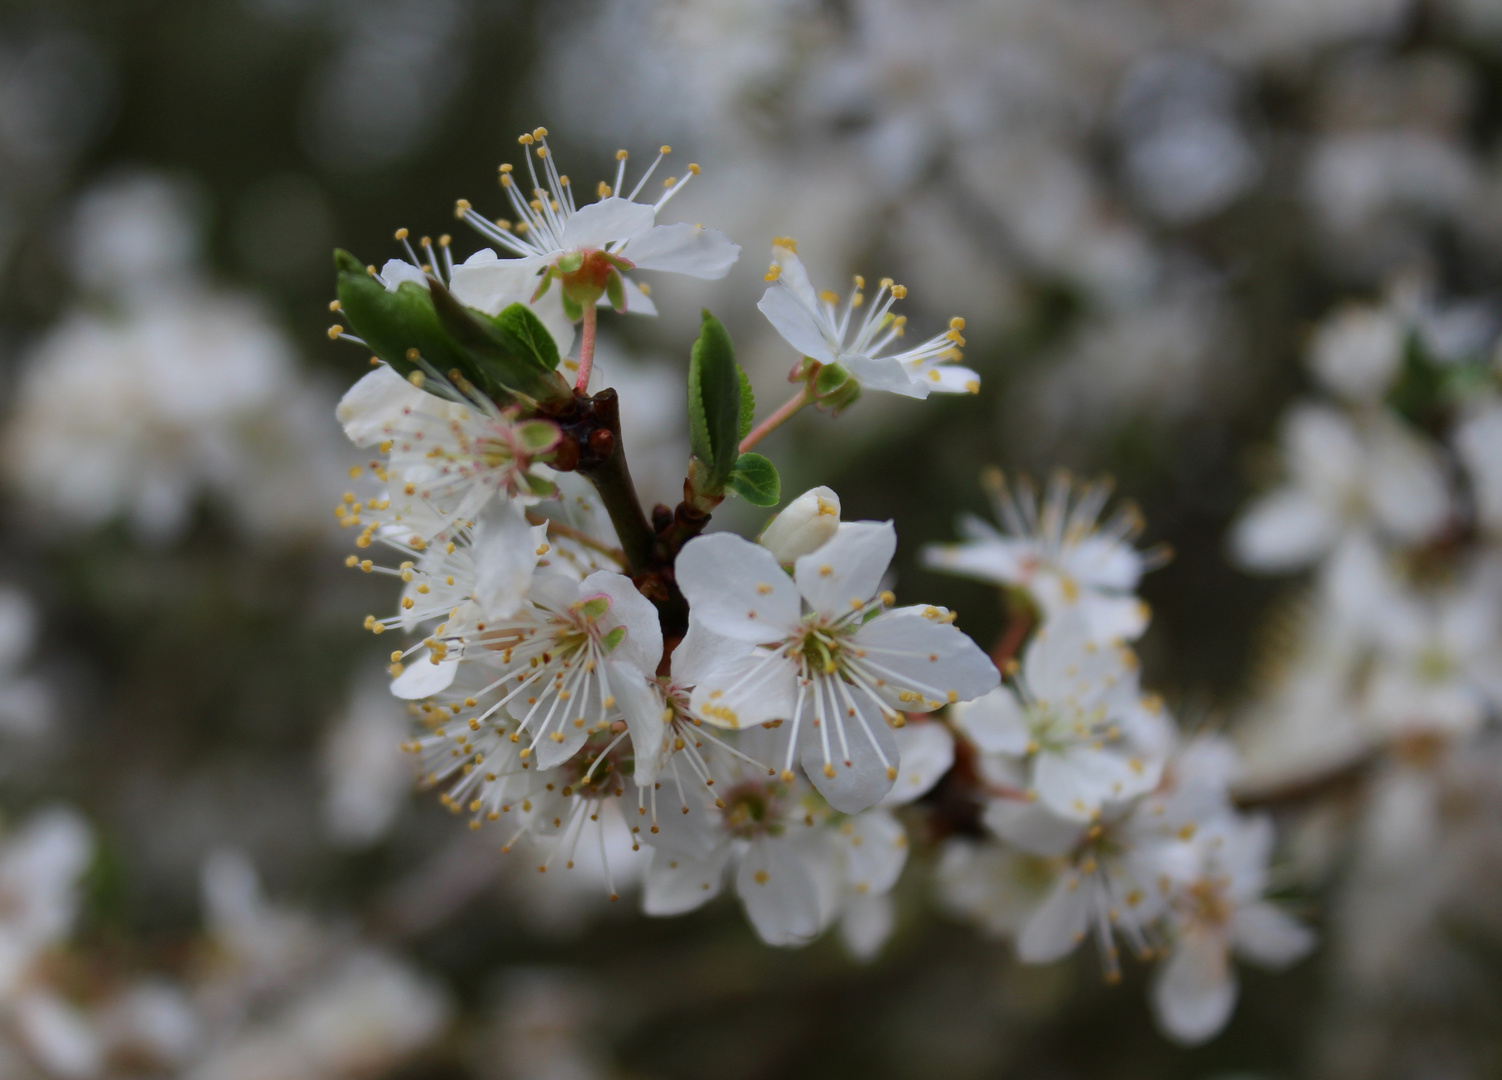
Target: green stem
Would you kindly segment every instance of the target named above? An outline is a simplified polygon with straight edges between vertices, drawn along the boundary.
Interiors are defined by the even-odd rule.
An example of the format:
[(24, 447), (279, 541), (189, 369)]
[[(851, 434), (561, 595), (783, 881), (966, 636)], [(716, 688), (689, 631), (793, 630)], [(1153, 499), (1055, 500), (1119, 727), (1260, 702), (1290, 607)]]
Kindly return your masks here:
[(798, 393), (748, 433), (739, 445), (739, 453), (746, 453), (768, 434), (794, 415), (805, 406), (813, 402), (814, 397), (809, 384), (805, 383)]

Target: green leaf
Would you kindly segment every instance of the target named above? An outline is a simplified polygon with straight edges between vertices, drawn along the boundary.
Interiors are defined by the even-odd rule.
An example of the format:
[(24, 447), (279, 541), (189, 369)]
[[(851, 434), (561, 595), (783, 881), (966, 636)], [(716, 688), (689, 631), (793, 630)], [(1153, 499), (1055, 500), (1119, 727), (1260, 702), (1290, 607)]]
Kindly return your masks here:
[(764, 456), (751, 452), (740, 455), (726, 482), (727, 489), (757, 507), (773, 507), (780, 501), (780, 478), (773, 463)]
[(530, 420), (517, 425), (515, 433), (524, 452), (531, 455), (537, 455), (553, 449), (561, 439), (561, 432), (557, 425), (545, 420)]
[(741, 377), (729, 335), (721, 323), (707, 309), (702, 312), (701, 332), (692, 349), (689, 373), (688, 397), (691, 449), (707, 468), (711, 489), (716, 490), (724, 485), (736, 463), (741, 426)]
[[(510, 322), (492, 318), (464, 306), (439, 282), (430, 283), (433, 306), (444, 329), (470, 359), (471, 364), (482, 373), (481, 386), (486, 389), (498, 388), (534, 402), (557, 404), (569, 399), (573, 393), (557, 371), (543, 368), (547, 356), (539, 357), (537, 351), (548, 336), (541, 324), (531, 327), (534, 316), (524, 312), (513, 312)], [(511, 330), (512, 324), (530, 328), (526, 341)]]
[(748, 377), (742, 368), (738, 367), (741, 397), (740, 402), (740, 416), (739, 439), (743, 441), (753, 428), (755, 409), (755, 402), (754, 393)]
[(444, 329), (435, 310), (429, 290), (414, 282), (405, 282), (394, 292), (389, 291), (350, 253), (340, 250), (335, 252), (338, 296), (341, 310), (357, 335), (365, 341), (374, 353), (404, 377), (420, 369), (408, 355), (414, 349), (443, 375), (454, 368), (472, 382), (484, 387), (485, 381), (473, 362)]
[(556, 370), (559, 360), (556, 343), (545, 325), (529, 306), (518, 302), (507, 307), (494, 317), (494, 321), (499, 328), (515, 337), (523, 346), (523, 358), (532, 361), (539, 371), (544, 373)]

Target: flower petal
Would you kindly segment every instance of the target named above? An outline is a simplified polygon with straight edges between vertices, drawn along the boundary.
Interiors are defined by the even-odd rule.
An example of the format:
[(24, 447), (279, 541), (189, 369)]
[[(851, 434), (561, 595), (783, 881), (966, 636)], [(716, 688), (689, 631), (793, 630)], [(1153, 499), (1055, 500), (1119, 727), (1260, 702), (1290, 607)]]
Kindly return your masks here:
[(820, 926), (817, 892), (811, 877), (786, 840), (764, 837), (754, 840), (741, 859), (736, 878), (736, 887), (752, 925), (766, 944), (777, 946), (794, 946), (804, 944), (817, 934)]
[(601, 617), (600, 625), (608, 630), (623, 626), (626, 631), (625, 637), (611, 655), (634, 665), (644, 673), (655, 673), (662, 658), (663, 640), (658, 612), (655, 606), (640, 593), (630, 579), (612, 571), (598, 571), (585, 579), (579, 586), (582, 597), (601, 593), (611, 599), (610, 610)]
[(1090, 889), (1080, 886), (1079, 878), (1070, 871), (1060, 875), (1047, 895), (1027, 920), (1017, 941), (1017, 956), (1026, 963), (1048, 963), (1058, 960), (1072, 952), (1083, 939), (1088, 925)]
[(457, 672), (460, 661), (455, 659), (433, 663), (430, 654), (425, 653), (421, 658), (408, 663), (401, 674), (391, 683), (391, 691), (394, 696), (407, 700), (418, 700), (441, 692), (452, 683)]
[(836, 363), (838, 342), (831, 340), (831, 331), (813, 311), (798, 300), (788, 288), (775, 283), (764, 294), (757, 306), (787, 343), (802, 355), (825, 364)]
[(844, 852), (847, 883), (861, 894), (880, 894), (889, 891), (895, 884), (906, 862), (908, 849), (907, 835), (903, 827), (890, 812), (880, 809), (872, 809), (855, 815), (842, 824), (835, 835)]
[(678, 555), (675, 566), (677, 583), (690, 604), (693, 618), (711, 631), (743, 641), (765, 643), (780, 640), (799, 627), (801, 613), (798, 592), (772, 554), (763, 547), (729, 533), (715, 533), (690, 540)]
[(636, 238), (652, 230), (655, 220), (655, 212), (652, 206), (618, 197), (608, 197), (581, 208), (569, 217), (565, 223), (561, 239), (562, 248), (566, 251), (602, 248), (610, 242)]
[(1303, 566), (1327, 551), (1335, 541), (1339, 524), (1331, 510), (1308, 491), (1290, 486), (1278, 489), (1254, 501), (1233, 526), (1230, 538), (1232, 558), (1243, 567), (1264, 572), (1280, 572)]
[(1236, 911), (1233, 927), (1233, 941), (1237, 954), (1262, 966), (1277, 969), (1289, 966), (1306, 955), (1315, 945), (1315, 934), (1271, 903), (1259, 901), (1242, 907)]
[(955, 752), (954, 738), (946, 727), (940, 723), (909, 721), (905, 726), (893, 732), (900, 756), (899, 772), (893, 788), (882, 801), (882, 805), (893, 806), (903, 805), (926, 794), (953, 765)]
[(879, 803), (892, 788), (900, 758), (895, 737), (883, 713), (868, 698), (851, 693), (848, 699), (838, 693), (840, 681), (837, 677), (815, 677), (808, 693), (825, 695), (824, 723), (816, 727), (810, 717), (812, 708), (807, 701), (800, 730), (800, 762), (805, 773), (830, 805), (842, 813), (855, 814)]
[[(832, 538), (815, 551), (796, 559), (794, 575), (799, 592), (815, 611), (830, 617), (842, 617), (863, 606), (875, 596), (895, 552), (897, 539), (892, 522), (842, 522)], [(776, 566), (775, 558), (768, 553), (767, 558)]]
[(650, 790), (671, 754), (667, 740), (668, 729), (664, 716), (666, 705), (653, 680), (649, 680), (640, 670), (629, 664), (612, 661), (607, 664), (610, 688), (629, 732), (634, 759), (633, 780), (637, 787)]
[(837, 358), (864, 388), (894, 393), (899, 395), (922, 399), (930, 394), (930, 386), (927, 380), (914, 379), (906, 367), (894, 358), (877, 358), (843, 353)]
[[(941, 608), (909, 607), (887, 611), (871, 619), (852, 636), (851, 645), (857, 656), (850, 661), (852, 669), (863, 668), (886, 679), (886, 685), (877, 690), (891, 705), (903, 711), (926, 712), (950, 703), (972, 701), (998, 687), (1001, 675), (989, 657), (966, 635), (946, 620)], [(809, 558), (822, 558), (823, 551)]]
[(1072, 850), (1084, 835), (1085, 829), (1079, 822), (1060, 817), (1038, 803), (1013, 799), (993, 799), (988, 802), (982, 816), (982, 823), (1000, 838), (1027, 853), (1040, 856), (1060, 855)]
[(694, 910), (718, 894), (723, 882), (725, 868), (731, 854), (731, 844), (720, 845), (704, 859), (694, 859), (660, 850), (654, 850), (644, 876), (643, 910), (647, 915), (658, 916), (679, 915)]
[(632, 262), (637, 269), (680, 273), (703, 279), (716, 280), (724, 277), (738, 257), (741, 249), (719, 230), (684, 223), (659, 226), (631, 241), (621, 253)]
[(962, 731), (983, 752), (1020, 756), (1024, 755), (1031, 737), (1022, 705), (1009, 687), (999, 685), (995, 690), (970, 702), (954, 705), (950, 714)]
[(1236, 978), (1228, 959), (1225, 942), (1213, 934), (1193, 932), (1180, 938), (1154, 982), (1152, 993), (1152, 1004), (1160, 1025), (1169, 1036), (1182, 1044), (1196, 1044), (1206, 1041), (1220, 1031), (1229, 1019), (1237, 994)]
[(790, 716), (795, 703), (796, 669), (791, 661), (779, 655), (764, 653), (745, 657), (717, 668), (694, 688), (690, 700), (690, 710), (694, 715), (715, 726), (732, 730), (750, 727)]
[(1038, 799), (1047, 808), (1062, 817), (1085, 821), (1100, 810), (1102, 804), (1139, 794), (1153, 786), (1144, 768), (1133, 769), (1126, 756), (1107, 748), (1097, 749), (1091, 745), (1075, 745), (1062, 752), (1045, 752), (1039, 755), (1034, 765), (1033, 780)]

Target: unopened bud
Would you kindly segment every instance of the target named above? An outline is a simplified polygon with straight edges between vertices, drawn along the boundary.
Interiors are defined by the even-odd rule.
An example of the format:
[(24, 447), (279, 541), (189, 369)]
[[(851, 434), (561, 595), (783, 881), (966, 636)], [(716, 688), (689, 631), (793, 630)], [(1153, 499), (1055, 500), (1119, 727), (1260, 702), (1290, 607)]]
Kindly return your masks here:
[(821, 486), (807, 491), (792, 502), (770, 522), (759, 538), (759, 542), (773, 553), (780, 564), (790, 564), (800, 557), (815, 550), (832, 538), (840, 523), (840, 504), (838, 495), (830, 488)]

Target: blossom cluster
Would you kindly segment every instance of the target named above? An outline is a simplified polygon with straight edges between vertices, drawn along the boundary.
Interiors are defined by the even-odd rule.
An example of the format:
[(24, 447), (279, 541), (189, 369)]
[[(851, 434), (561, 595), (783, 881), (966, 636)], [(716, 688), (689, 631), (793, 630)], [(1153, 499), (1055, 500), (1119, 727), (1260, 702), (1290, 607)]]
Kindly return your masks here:
[[(877, 389), (911, 397), (976, 390), (979, 375), (959, 366), (963, 319), (920, 346), (893, 352), (906, 321), (890, 309), (908, 290), (884, 278), (868, 300), (863, 277), (847, 297), (814, 290), (792, 239), (778, 238), (759, 308), (797, 355), (794, 398), (760, 424), (722, 326), (706, 312), (687, 382), (694, 447), (678, 509), (637, 507), (620, 443), (615, 390), (590, 391), (598, 308), (653, 314), (642, 269), (722, 277), (740, 249), (710, 228), (656, 224), (656, 215), (699, 167), (651, 203), (636, 202), (646, 176), (625, 197), (627, 153), (594, 202), (579, 206), (540, 129), (522, 137), (531, 192), (508, 165), (499, 174), (517, 220), (487, 220), (462, 199), (456, 213), (493, 244), (456, 263), (450, 237), (421, 240), (378, 270), (340, 254), (339, 337), (370, 346), (374, 365), (338, 406), (347, 436), (376, 453), (335, 512), (361, 549), (347, 564), (402, 582), (396, 613), (365, 618), (369, 631), (407, 635), (390, 654), (391, 692), (411, 705), (419, 780), (474, 829), (499, 828), (502, 852), (525, 847), (545, 875), (596, 853), (611, 900), (620, 895), (609, 852), (623, 835), (648, 854), (640, 889), (646, 914), (675, 915), (701, 907), (731, 882), (755, 931), (769, 945), (803, 945), (834, 924), (856, 956), (873, 956), (897, 924), (890, 893), (906, 863), (911, 824), (945, 840), (938, 873), (949, 906), (1015, 937), (1022, 960), (1056, 961), (1093, 932), (1109, 978), (1118, 975), (1118, 939), (1147, 959), (1166, 955), (1154, 998), (1165, 1031), (1188, 1042), (1210, 1037), (1226, 1023), (1236, 996), (1230, 953), (1281, 966), (1308, 951), (1311, 934), (1266, 901), (1272, 824), (1233, 807), (1234, 752), (1214, 736), (1180, 740), (1160, 700), (1142, 690), (1130, 645), (1149, 621), (1136, 584), (1161, 556), (1133, 547), (1141, 524), (1129, 510), (1100, 522), (1109, 489), (1056, 479), (1041, 497), (994, 480), (1003, 531), (967, 519), (965, 544), (930, 549), (928, 564), (1009, 589), (1017, 618), (994, 659), (957, 628), (951, 610), (899, 603), (888, 582), (898, 537), (891, 522), (843, 520), (838, 494), (821, 486), (791, 501), (754, 540), (704, 529), (725, 497), (776, 505), (777, 470), (750, 447), (807, 404), (838, 413)], [(941, 783), (969, 815), (956, 823), (924, 802)]]
[(1414, 278), (1398, 280), (1380, 301), (1347, 304), (1328, 316), (1313, 335), (1306, 358), (1318, 392), (1290, 407), (1280, 423), (1281, 480), (1248, 504), (1231, 533), (1231, 555), (1253, 572), (1305, 574), (1268, 644), (1263, 684), (1238, 727), (1248, 768), (1241, 787), (1252, 797), (1302, 796), (1303, 874), (1314, 883), (1333, 872), (1323, 851), (1339, 838), (1354, 855), (1337, 892), (1337, 960), (1344, 974), (1369, 992), (1397, 995), (1395, 976), (1444, 939), (1447, 924), (1495, 926), (1493, 914), (1472, 908), (1478, 872), (1496, 841), (1498, 719), (1502, 714), (1502, 587), (1497, 537), (1502, 518), (1502, 403), (1492, 322), (1477, 305), (1440, 302)]

